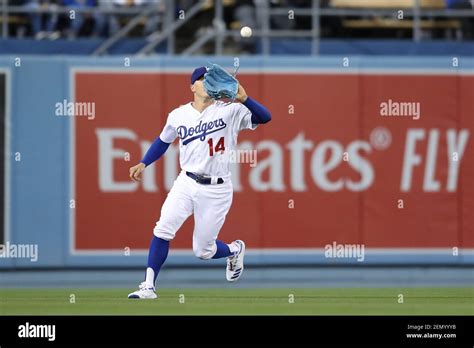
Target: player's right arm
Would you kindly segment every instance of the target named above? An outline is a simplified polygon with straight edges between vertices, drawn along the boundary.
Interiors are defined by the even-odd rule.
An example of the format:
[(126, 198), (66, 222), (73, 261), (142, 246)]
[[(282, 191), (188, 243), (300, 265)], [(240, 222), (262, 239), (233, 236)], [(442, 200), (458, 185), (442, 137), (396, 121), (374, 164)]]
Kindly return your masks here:
[(176, 128), (172, 124), (171, 117), (171, 113), (168, 118), (167, 122), (162, 132), (158, 138), (153, 142), (143, 158), (140, 163), (130, 168), (129, 173), (130, 179), (134, 181), (139, 181), (142, 179), (140, 177), (145, 168), (160, 158), (166, 151), (171, 143), (176, 139), (177, 135)]
[(141, 181), (140, 176), (146, 167), (151, 164), (157, 160), (165, 153), (168, 148), (170, 144), (165, 142), (158, 137), (152, 144), (139, 164), (136, 165), (130, 168), (130, 178), (134, 181)]

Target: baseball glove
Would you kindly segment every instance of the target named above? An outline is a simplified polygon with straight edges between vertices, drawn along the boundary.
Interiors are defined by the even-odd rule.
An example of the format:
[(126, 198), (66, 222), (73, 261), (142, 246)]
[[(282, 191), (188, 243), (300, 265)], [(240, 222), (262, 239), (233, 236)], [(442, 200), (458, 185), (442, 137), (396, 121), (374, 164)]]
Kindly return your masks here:
[(207, 71), (204, 76), (204, 87), (208, 95), (215, 100), (225, 98), (235, 100), (237, 94), (238, 88), (238, 81), (235, 77), (228, 73), (225, 69), (220, 66), (216, 64), (211, 64), (207, 67)]

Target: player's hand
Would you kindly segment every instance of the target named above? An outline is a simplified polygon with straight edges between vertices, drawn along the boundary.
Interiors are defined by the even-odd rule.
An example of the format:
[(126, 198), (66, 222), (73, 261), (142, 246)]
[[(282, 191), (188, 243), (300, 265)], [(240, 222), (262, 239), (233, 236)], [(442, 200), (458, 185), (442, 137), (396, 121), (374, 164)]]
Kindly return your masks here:
[(241, 102), (245, 102), (248, 97), (248, 96), (245, 91), (245, 90), (241, 84), (239, 82), (238, 89), (236, 99)]
[(129, 172), (130, 172), (129, 176), (132, 181), (141, 181), (141, 174), (144, 170), (146, 166), (145, 165), (144, 163), (140, 163), (130, 168)]

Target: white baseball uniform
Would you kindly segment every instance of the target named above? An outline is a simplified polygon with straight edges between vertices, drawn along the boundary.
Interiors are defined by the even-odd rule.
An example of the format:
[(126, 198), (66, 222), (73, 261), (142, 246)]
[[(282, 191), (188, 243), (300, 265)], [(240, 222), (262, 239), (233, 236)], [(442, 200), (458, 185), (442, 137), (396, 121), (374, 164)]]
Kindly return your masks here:
[[(174, 110), (169, 114), (166, 124), (160, 136), (161, 140), (167, 143), (171, 143), (179, 136), (180, 164), (182, 170), (169, 192), (161, 210), (161, 216), (154, 229), (154, 235), (165, 240), (171, 240), (187, 218), (194, 213), (193, 251), (197, 257), (204, 259), (211, 259), (217, 251), (216, 240), (232, 202), (233, 190), (228, 158), (229, 150), (235, 150), (239, 131), (245, 129), (254, 129), (258, 126), (251, 123), (251, 112), (243, 105), (239, 103), (226, 103), (217, 100), (200, 113), (189, 103)], [(212, 178), (212, 184), (207, 185), (200, 184), (185, 174), (191, 172)], [(218, 184), (218, 178), (223, 179), (224, 183)]]

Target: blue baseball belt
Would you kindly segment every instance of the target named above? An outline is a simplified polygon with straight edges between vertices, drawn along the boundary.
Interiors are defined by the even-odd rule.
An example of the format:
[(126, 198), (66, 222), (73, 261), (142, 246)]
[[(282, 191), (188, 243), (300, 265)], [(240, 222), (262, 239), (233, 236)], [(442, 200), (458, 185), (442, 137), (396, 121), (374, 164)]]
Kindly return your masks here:
[[(204, 185), (210, 185), (211, 183), (211, 177), (207, 177), (202, 175), (190, 172), (186, 172), (186, 175), (194, 180), (198, 183)], [(217, 184), (223, 184), (224, 182), (225, 181), (221, 178), (218, 178), (217, 180)]]

